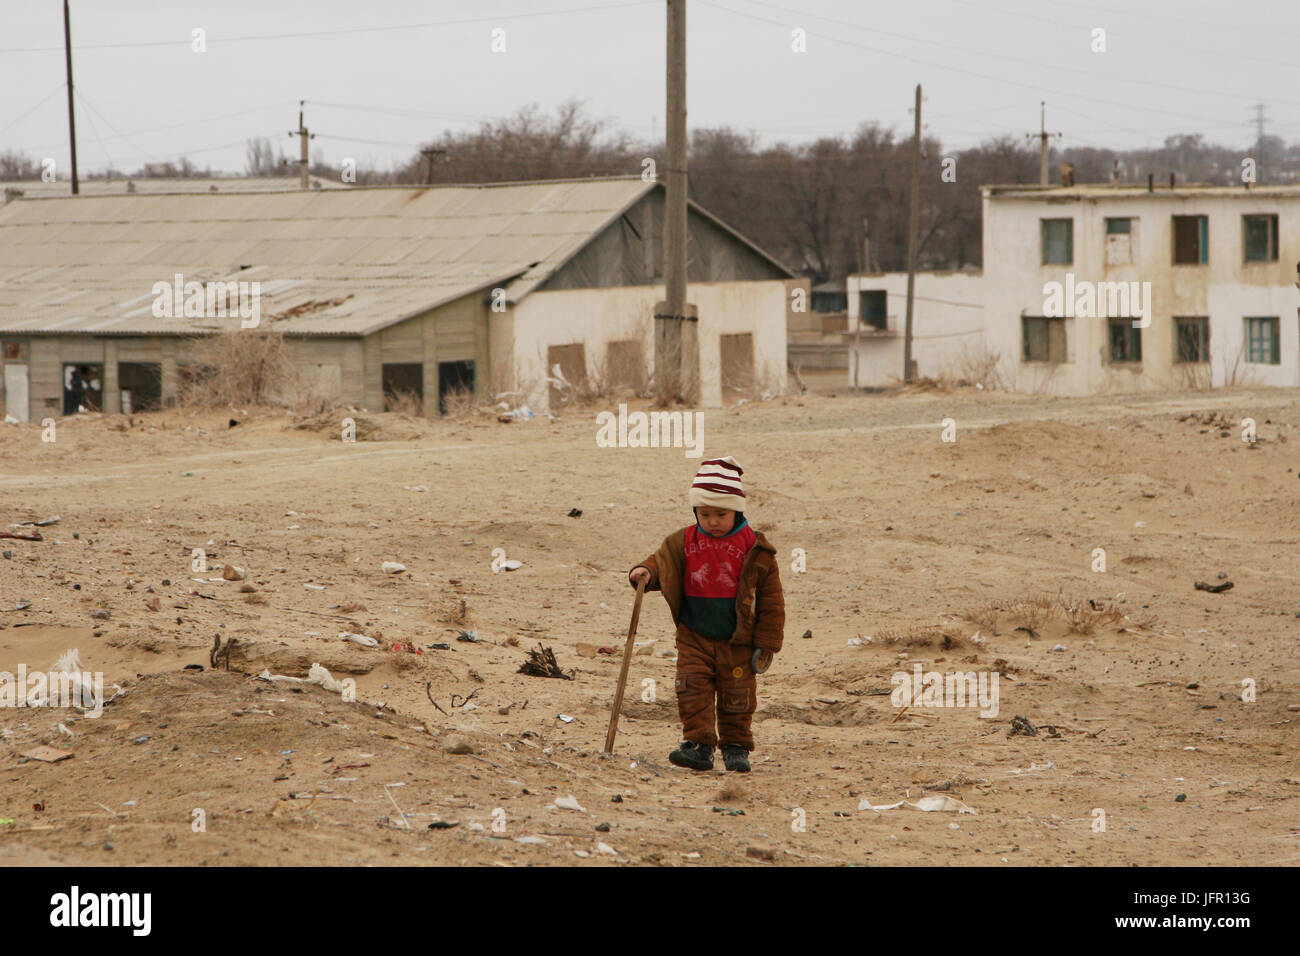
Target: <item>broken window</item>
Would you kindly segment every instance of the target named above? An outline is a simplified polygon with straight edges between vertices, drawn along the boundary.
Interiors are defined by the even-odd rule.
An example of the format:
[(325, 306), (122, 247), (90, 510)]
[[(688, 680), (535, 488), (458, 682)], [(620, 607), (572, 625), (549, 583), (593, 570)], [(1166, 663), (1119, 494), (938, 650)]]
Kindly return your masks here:
[(1023, 362), (1063, 362), (1067, 361), (1066, 350), (1065, 318), (1022, 316)]
[(1133, 264), (1135, 256), (1134, 238), (1134, 220), (1130, 218), (1106, 218), (1106, 265), (1124, 265)]
[(1176, 337), (1176, 363), (1209, 363), (1209, 329), (1207, 317), (1175, 317)]
[(397, 411), (414, 416), (423, 415), (423, 365), (419, 363), (383, 363), (381, 373), (381, 378), (385, 411)]
[(1208, 217), (1202, 216), (1173, 216), (1174, 264), (1208, 264)]
[(1275, 214), (1243, 215), (1243, 242), (1245, 262), (1278, 261), (1278, 216)]
[(1133, 328), (1133, 322), (1129, 319), (1121, 319), (1108, 322), (1110, 361), (1114, 363), (1129, 362), (1141, 362), (1141, 328)]
[(25, 361), (27, 357), (25, 342), (12, 340), (7, 340), (3, 342), (3, 358), (8, 361)]
[(474, 401), (475, 387), (475, 364), (473, 360), (439, 361), (439, 414), (447, 414), (447, 401), (451, 401), (455, 410)]
[(886, 330), (888, 325), (887, 308), (887, 292), (883, 290), (863, 290), (859, 292), (860, 315), (860, 321), (864, 324), (881, 331)]
[(118, 381), (121, 409), (122, 413), (127, 414), (160, 409), (161, 405), (161, 381), (162, 375), (160, 363), (144, 363), (118, 362)]
[(1073, 219), (1041, 219), (1042, 264), (1064, 264), (1069, 265), (1073, 263)]
[(74, 415), (80, 410), (95, 412), (102, 410), (102, 392), (103, 370), (102, 364), (65, 363), (62, 368), (63, 380), (63, 415)]
[(1247, 358), (1248, 362), (1260, 364), (1280, 364), (1279, 329), (1279, 319), (1275, 317), (1246, 317)]

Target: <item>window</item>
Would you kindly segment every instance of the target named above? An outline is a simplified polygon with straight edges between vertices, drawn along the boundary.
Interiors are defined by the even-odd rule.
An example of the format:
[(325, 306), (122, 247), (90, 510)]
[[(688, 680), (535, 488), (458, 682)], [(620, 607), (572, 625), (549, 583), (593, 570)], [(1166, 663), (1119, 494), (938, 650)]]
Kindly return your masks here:
[(9, 340), (3, 342), (3, 359), (11, 361), (25, 361), (27, 358), (25, 342)]
[(1243, 215), (1243, 236), (1244, 262), (1278, 261), (1278, 216), (1275, 214)]
[(1069, 265), (1073, 263), (1072, 233), (1073, 219), (1042, 219), (1041, 227), (1042, 264), (1062, 264)]
[(1174, 264), (1208, 264), (1208, 218), (1204, 216), (1173, 216)]
[(1128, 265), (1134, 262), (1135, 237), (1134, 222), (1132, 218), (1106, 218), (1106, 265)]
[(1209, 363), (1209, 334), (1208, 317), (1188, 317), (1186, 318), (1175, 318), (1176, 338), (1176, 354), (1175, 361), (1179, 363)]
[(1247, 353), (1247, 362), (1261, 364), (1280, 364), (1279, 331), (1279, 321), (1277, 317), (1248, 317), (1244, 320), (1246, 325)]
[(887, 292), (883, 290), (862, 290), (860, 294), (860, 320), (865, 324), (882, 331), (887, 329)]
[(1115, 363), (1126, 362), (1132, 363), (1141, 362), (1141, 329), (1133, 327), (1132, 320), (1127, 319), (1113, 320), (1108, 323), (1110, 361)]
[(1023, 362), (1067, 362), (1066, 349), (1065, 320), (1061, 318), (1022, 316)]

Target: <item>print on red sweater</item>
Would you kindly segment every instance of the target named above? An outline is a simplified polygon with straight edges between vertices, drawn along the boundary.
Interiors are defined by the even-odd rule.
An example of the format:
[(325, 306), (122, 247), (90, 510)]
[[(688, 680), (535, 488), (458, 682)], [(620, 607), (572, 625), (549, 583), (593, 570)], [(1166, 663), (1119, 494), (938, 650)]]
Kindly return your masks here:
[(684, 598), (682, 620), (689, 628), (704, 636), (729, 639), (736, 625), (735, 600), (738, 594), (740, 573), (745, 557), (756, 541), (755, 533), (746, 521), (724, 537), (712, 537), (702, 531), (698, 525), (687, 529), (684, 542), (685, 564)]

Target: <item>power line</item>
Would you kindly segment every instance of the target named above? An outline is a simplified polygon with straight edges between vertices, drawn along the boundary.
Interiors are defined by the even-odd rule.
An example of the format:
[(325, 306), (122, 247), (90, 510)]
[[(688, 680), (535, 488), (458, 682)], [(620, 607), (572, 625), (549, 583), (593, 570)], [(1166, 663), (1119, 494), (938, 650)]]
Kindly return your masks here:
[[(207, 40), (211, 43), (232, 43), (236, 42), (347, 36), (365, 33), (392, 32), (490, 22), (497, 23), (512, 20), (594, 12), (658, 4), (659, 0), (632, 0), (624, 3), (611, 3), (549, 11), (537, 11), (529, 13), (505, 13), (487, 17), (476, 17), (378, 27), (353, 27), (345, 29), (213, 38)], [(191, 39), (76, 45), (76, 50), (113, 49), (168, 46), (191, 46)], [(30, 53), (64, 51), (61, 47), (12, 48), (0, 49), (0, 53)]]
[(49, 93), (34, 105), (11, 122), (2, 128), (0, 128), (0, 133), (4, 133), (36, 110), (52, 97), (64, 89), (65, 85), (61, 83), (53, 88)]

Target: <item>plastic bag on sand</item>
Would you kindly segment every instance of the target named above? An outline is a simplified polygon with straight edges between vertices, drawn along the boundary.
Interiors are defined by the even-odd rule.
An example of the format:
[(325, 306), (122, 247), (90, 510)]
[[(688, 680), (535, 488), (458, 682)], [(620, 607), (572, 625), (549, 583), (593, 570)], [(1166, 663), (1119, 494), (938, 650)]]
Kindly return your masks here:
[(892, 804), (872, 805), (868, 798), (863, 798), (859, 804), (859, 810), (872, 810), (878, 812), (895, 809), (903, 805), (904, 801), (899, 801)]
[(554, 804), (557, 808), (586, 812), (580, 805), (575, 797), (571, 795), (566, 797), (560, 797), (555, 799)]
[(376, 639), (360, 634), (348, 632), (339, 632), (337, 636), (340, 639), (353, 642), (366, 647), (377, 647), (379, 643)]
[(328, 670), (318, 663), (313, 663), (309, 671), (307, 681), (319, 685), (328, 691), (340, 693), (344, 690), (343, 685), (330, 674)]
[(977, 811), (960, 801), (950, 796), (944, 795), (938, 795), (923, 798), (914, 803), (910, 803), (907, 805), (918, 810), (932, 812), (954, 812), (975, 814)]

